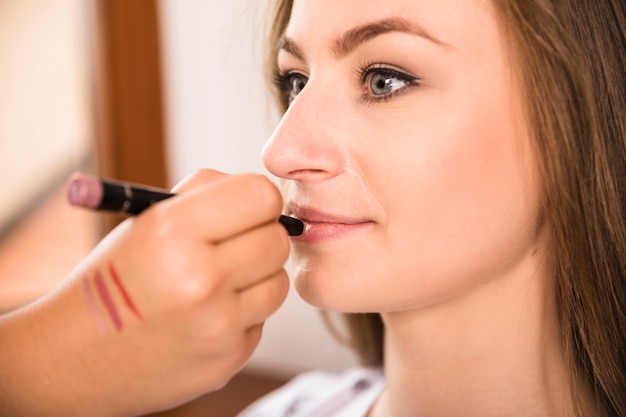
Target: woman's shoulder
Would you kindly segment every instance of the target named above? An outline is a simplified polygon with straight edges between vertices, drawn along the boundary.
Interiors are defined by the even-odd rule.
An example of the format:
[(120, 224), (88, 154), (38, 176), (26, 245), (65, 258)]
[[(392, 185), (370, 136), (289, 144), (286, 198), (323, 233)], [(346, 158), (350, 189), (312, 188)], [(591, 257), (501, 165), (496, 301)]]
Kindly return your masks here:
[(282, 387), (257, 401), (241, 413), (238, 417), (293, 417), (362, 416), (366, 414), (381, 393), (385, 385), (383, 373), (380, 368), (355, 367), (339, 371), (312, 371), (304, 373), (296, 377)]

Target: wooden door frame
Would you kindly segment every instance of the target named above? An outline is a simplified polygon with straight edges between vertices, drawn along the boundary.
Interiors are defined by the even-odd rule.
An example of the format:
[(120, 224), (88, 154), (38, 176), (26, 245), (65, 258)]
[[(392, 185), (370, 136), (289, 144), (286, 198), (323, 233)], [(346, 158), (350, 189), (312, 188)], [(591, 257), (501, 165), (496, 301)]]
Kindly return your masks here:
[[(158, 0), (92, 0), (92, 19), (94, 30), (94, 84), (97, 164), (99, 174), (106, 177), (158, 186), (167, 186), (168, 178), (165, 151), (165, 124)], [(120, 221), (118, 217), (107, 217), (104, 226), (105, 232)]]

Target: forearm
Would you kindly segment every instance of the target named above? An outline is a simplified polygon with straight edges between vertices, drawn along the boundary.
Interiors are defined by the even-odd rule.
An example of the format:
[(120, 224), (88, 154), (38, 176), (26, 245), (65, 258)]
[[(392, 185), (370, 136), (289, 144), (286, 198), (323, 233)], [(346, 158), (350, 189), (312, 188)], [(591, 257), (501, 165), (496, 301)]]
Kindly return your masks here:
[(86, 352), (98, 336), (88, 324), (88, 313), (76, 289), (70, 284), (51, 295), (28, 306), (0, 317), (0, 391), (0, 415), (45, 417), (50, 416), (86, 415), (94, 416), (105, 414), (100, 411), (93, 395), (96, 381), (90, 380), (93, 375), (88, 366)]

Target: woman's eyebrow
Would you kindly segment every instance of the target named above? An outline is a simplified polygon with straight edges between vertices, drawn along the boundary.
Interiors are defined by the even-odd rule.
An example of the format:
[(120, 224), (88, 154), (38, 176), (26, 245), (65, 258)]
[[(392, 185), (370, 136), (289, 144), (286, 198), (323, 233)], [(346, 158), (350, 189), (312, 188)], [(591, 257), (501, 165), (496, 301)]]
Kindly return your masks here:
[(363, 25), (350, 30), (336, 40), (332, 48), (334, 55), (338, 58), (342, 58), (349, 54), (360, 45), (380, 35), (391, 32), (400, 32), (409, 34), (423, 38), (439, 46), (446, 46), (444, 42), (436, 38), (430, 34), (418, 24), (402, 18), (389, 18)]
[[(356, 49), (360, 45), (380, 35), (391, 32), (399, 32), (406, 33), (420, 37), (429, 41), (439, 46), (449, 46), (448, 44), (433, 36), (416, 23), (407, 20), (402, 18), (389, 18), (362, 25), (350, 30), (335, 40), (331, 49), (336, 58), (340, 59), (348, 55)], [(284, 50), (300, 60), (304, 60), (304, 53), (298, 44), (292, 39), (286, 36), (282, 36), (279, 41), (277, 46), (278, 50)]]
[(304, 62), (304, 54), (302, 50), (298, 44), (294, 40), (290, 38), (285, 35), (282, 35), (277, 44), (277, 51), (284, 51), (290, 54), (299, 60)]

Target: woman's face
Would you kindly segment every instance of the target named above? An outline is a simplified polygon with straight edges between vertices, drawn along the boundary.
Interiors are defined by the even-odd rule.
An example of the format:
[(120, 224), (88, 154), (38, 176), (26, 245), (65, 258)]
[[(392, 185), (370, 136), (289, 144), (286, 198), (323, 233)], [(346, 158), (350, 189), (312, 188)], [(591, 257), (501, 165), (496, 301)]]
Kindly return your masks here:
[(300, 237), (292, 238), (292, 266), (296, 289), (305, 300), (324, 309), (353, 312), (406, 310), (448, 301), (485, 283), (510, 276), (533, 250), (538, 229), (538, 185), (518, 88), (490, 2), (475, 0), (341, 0), (295, 0), (290, 22), (280, 43), (278, 82), (291, 105), (264, 150), (264, 162), (269, 171), (284, 180), (286, 211), (306, 222), (306, 232)]

